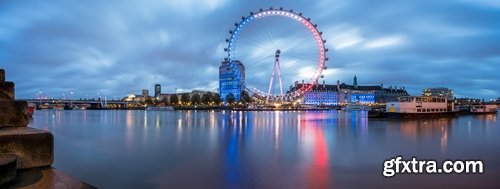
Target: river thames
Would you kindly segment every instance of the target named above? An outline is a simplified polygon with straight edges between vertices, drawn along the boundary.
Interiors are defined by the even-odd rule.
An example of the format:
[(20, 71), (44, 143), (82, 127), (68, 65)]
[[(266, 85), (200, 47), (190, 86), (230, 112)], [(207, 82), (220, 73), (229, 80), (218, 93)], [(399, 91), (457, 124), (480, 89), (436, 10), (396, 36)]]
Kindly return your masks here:
[[(99, 188), (500, 188), (500, 123), (498, 115), (466, 115), (454, 118), (407, 120), (375, 120), (367, 118), (366, 112), (317, 111), (297, 112), (293, 111), (255, 112), (208, 111), (103, 111), (79, 110), (63, 111), (37, 110), (30, 126), (51, 131), (55, 138), (55, 168)], [(400, 155), (404, 158), (433, 159), (439, 162), (446, 160), (484, 160), (484, 174), (428, 174), (396, 175), (389, 179), (382, 175), (383, 161)]]

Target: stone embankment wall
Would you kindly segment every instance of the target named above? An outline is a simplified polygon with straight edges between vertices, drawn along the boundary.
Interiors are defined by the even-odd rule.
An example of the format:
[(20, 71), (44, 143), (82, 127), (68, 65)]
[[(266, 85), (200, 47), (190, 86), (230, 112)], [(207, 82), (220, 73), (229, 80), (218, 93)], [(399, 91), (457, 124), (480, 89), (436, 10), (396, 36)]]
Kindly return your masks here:
[(5, 71), (0, 68), (0, 178), (0, 186), (14, 180), (18, 169), (26, 169), (39, 167), (50, 166), (53, 162), (53, 151), (54, 147), (53, 142), (53, 136), (50, 132), (28, 127), (29, 121), (29, 117), (27, 114), (27, 102), (15, 100), (15, 94), (14, 83), (5, 80)]

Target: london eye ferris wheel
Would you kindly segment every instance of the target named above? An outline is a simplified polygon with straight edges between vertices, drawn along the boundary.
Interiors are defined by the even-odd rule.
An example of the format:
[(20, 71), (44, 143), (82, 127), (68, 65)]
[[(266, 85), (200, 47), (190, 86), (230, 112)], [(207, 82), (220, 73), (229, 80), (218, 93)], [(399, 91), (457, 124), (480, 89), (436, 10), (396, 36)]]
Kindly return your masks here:
[(316, 84), (319, 78), (323, 77), (322, 73), (324, 69), (327, 69), (326, 62), (329, 58), (325, 55), (328, 50), (325, 46), (326, 41), (322, 37), (322, 33), (317, 29), (317, 25), (312, 23), (310, 18), (305, 17), (302, 13), (298, 13), (291, 10), (284, 10), (283, 8), (275, 9), (272, 8), (268, 9), (261, 9), (256, 12), (251, 12), (250, 15), (241, 17), (241, 21), (235, 24), (235, 28), (229, 31), (230, 36), (226, 41), (228, 47), (224, 49), (227, 53), (226, 61), (232, 62), (239, 61), (243, 63), (245, 68), (245, 90), (257, 97), (268, 102), (289, 102), (300, 98)]

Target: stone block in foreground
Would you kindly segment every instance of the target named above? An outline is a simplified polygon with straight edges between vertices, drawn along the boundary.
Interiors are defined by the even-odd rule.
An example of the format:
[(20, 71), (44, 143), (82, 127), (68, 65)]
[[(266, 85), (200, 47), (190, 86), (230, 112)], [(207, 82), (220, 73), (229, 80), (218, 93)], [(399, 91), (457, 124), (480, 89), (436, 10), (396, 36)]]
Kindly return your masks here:
[(5, 100), (14, 100), (15, 96), (15, 91), (14, 87), (16, 85), (12, 82), (10, 82), (0, 81), (0, 99)]
[(17, 168), (22, 169), (38, 167), (44, 166), (48, 166), (52, 164), (54, 159), (53, 154), (54, 147), (53, 144), (53, 136), (50, 132), (29, 127), (2, 127), (0, 130), (0, 154), (14, 154), (17, 158)]
[(14, 155), (6, 154), (8, 155), (0, 155), (0, 186), (1, 186), (14, 180), (15, 178), (16, 180), (17, 170), (17, 157)]
[(5, 73), (4, 69), (0, 69), (0, 82), (5, 81)]
[(29, 117), (26, 110), (27, 106), (27, 102), (25, 101), (0, 100), (0, 128), (5, 127), (24, 127), (28, 125), (29, 123)]
[[(6, 185), (7, 188), (38, 189), (53, 188), (60, 189), (93, 189), (96, 188), (76, 179), (52, 167), (39, 167), (41, 168), (25, 169), (18, 171), (16, 180)], [(36, 177), (38, 179), (32, 179)]]

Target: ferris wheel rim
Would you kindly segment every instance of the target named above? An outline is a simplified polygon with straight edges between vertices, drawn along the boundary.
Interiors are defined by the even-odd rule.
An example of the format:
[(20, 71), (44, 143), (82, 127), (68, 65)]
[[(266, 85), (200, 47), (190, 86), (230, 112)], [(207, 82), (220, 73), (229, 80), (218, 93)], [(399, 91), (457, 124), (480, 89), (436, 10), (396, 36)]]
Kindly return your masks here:
[[(305, 83), (298, 89), (293, 92), (282, 95), (272, 95), (274, 99), (274, 97), (282, 101), (285, 99), (290, 100), (294, 100), (301, 97), (315, 85), (320, 77), (323, 77), (322, 73), (325, 68), (326, 70), (326, 62), (328, 59), (325, 53), (329, 50), (325, 46), (326, 41), (322, 37), (322, 32), (319, 31), (316, 24), (312, 23), (310, 18), (307, 18), (300, 13), (297, 13), (292, 10), (286, 10), (282, 8), (274, 9), (272, 7), (268, 9), (260, 9), (256, 12), (250, 12), (250, 15), (241, 17), (241, 21), (239, 23), (235, 23), (235, 28), (229, 31), (230, 35), (230, 38), (225, 40), (228, 44), (227, 48), (223, 49), (227, 52), (227, 60), (230, 62), (236, 59), (233, 55), (235, 51), (234, 48), (240, 33), (246, 25), (250, 24), (253, 20), (273, 16), (279, 16), (289, 18), (297, 22), (306, 27), (311, 34), (317, 46), (319, 59), (314, 73), (307, 83)], [(264, 92), (256, 88), (244, 87), (260, 97)], [(265, 95), (264, 98), (271, 96), (271, 95)]]

